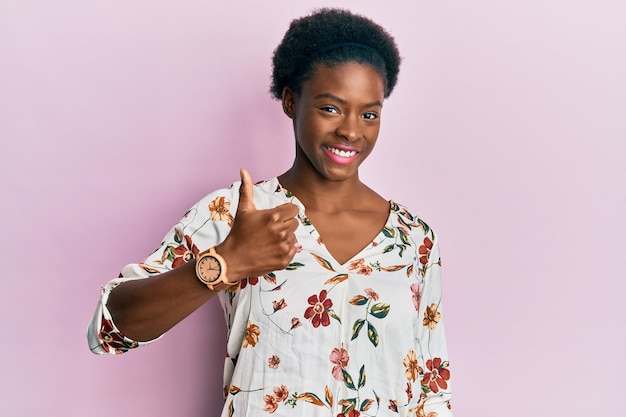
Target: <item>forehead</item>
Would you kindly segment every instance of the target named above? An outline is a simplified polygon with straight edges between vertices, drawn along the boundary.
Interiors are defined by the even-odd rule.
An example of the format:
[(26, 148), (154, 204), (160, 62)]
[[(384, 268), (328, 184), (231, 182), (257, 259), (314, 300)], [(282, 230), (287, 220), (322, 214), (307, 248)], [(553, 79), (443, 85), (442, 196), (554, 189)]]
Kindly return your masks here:
[(362, 101), (368, 103), (378, 101), (382, 103), (384, 96), (384, 81), (380, 74), (370, 65), (353, 62), (349, 62), (331, 66), (322, 63), (317, 65), (311, 77), (303, 82), (301, 92), (302, 98), (314, 98), (321, 94), (330, 94), (346, 100), (351, 100)]

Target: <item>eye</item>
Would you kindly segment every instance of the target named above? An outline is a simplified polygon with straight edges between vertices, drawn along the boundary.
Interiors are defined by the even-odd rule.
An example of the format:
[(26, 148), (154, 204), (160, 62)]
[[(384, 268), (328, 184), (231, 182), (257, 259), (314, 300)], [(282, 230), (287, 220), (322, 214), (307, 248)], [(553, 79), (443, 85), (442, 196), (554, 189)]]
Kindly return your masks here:
[(378, 114), (374, 112), (368, 112), (362, 115), (363, 118), (369, 120), (373, 120), (378, 118)]
[(338, 109), (333, 106), (322, 106), (324, 107), (320, 107), (320, 111), (321, 110), (325, 112), (337, 114), (339, 113)]

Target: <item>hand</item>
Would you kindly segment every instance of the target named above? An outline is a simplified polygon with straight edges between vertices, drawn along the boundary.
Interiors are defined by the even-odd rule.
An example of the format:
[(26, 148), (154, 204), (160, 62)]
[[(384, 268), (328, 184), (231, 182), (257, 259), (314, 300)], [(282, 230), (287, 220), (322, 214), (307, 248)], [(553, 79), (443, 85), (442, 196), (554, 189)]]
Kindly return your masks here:
[(228, 268), (227, 277), (229, 281), (235, 282), (249, 276), (260, 276), (276, 270), (284, 269), (292, 260), (297, 250), (297, 241), (294, 233), (298, 226), (299, 222), (296, 218), (299, 209), (295, 204), (288, 203), (269, 209), (258, 210), (255, 205), (252, 178), (246, 169), (241, 169), (240, 199), (230, 233), (224, 241), (216, 247), (216, 251), (225, 259)]

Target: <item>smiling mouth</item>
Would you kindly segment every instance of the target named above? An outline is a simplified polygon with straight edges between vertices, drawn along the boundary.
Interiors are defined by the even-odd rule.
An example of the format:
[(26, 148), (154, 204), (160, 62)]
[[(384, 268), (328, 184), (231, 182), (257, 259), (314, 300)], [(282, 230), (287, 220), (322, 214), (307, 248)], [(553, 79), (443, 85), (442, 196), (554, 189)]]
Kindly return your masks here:
[(333, 154), (343, 158), (349, 158), (357, 154), (357, 151), (351, 150), (344, 150), (327, 146), (325, 146), (326, 149)]

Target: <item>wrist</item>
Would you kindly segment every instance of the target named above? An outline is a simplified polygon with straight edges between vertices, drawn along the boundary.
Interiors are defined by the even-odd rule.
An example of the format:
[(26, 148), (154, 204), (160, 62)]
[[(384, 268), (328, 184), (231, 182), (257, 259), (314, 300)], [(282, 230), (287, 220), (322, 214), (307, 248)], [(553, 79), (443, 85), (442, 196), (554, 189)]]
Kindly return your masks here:
[(227, 262), (220, 254), (216, 252), (215, 247), (212, 247), (200, 253), (196, 260), (195, 267), (196, 277), (211, 290), (218, 291), (226, 289), (236, 284), (236, 282), (229, 281), (228, 274)]

